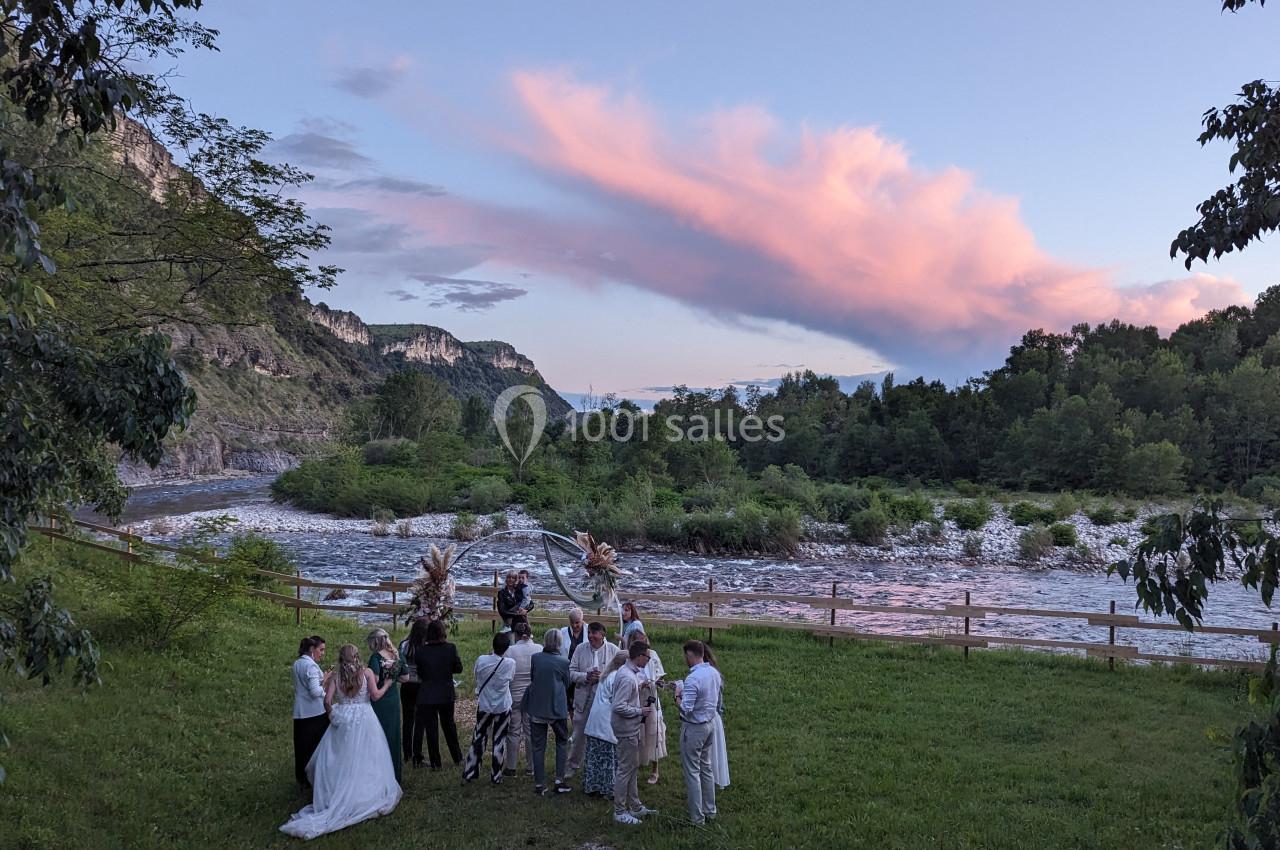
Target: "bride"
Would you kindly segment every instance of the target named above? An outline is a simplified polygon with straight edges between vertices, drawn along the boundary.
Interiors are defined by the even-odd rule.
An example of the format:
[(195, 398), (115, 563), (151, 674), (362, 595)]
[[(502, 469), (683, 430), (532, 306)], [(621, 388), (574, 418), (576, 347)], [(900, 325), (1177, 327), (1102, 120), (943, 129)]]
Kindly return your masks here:
[(338, 669), (325, 682), (325, 702), (330, 708), (330, 725), (306, 769), (314, 788), (313, 802), (294, 814), (280, 829), (291, 836), (310, 839), (392, 811), (402, 797), (402, 788), (396, 783), (385, 734), (369, 701), (382, 696), (394, 680), (388, 680), (380, 689), (372, 671), (365, 667), (355, 646), (348, 643), (340, 648)]

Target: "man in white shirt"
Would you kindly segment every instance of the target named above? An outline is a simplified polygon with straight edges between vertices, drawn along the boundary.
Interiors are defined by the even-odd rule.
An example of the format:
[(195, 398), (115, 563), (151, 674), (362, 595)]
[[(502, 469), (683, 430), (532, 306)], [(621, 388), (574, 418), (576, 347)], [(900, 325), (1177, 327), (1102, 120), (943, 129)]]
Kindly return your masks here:
[(309, 636), (301, 641), (298, 657), (291, 667), (294, 688), (293, 731), (295, 758), (295, 776), (299, 784), (305, 788), (310, 786), (306, 771), (306, 767), (330, 724), (324, 699), (323, 674), (318, 662), (323, 657), (326, 646), (324, 639), (318, 636)]
[(533, 641), (528, 622), (516, 620), (510, 633), (516, 635), (516, 643), (506, 652), (506, 657), (514, 661), (514, 673), (510, 685), (512, 703), (505, 754), (505, 776), (516, 776), (516, 766), (521, 745), (523, 740), (526, 759), (526, 774), (532, 775), (532, 744), (528, 720), (523, 710), (522, 701), (530, 681), (531, 657), (542, 651), (541, 646)]
[(585, 752), (586, 736), (585, 729), (598, 684), (612, 660), (621, 649), (606, 640), (606, 629), (602, 623), (592, 622), (587, 628), (586, 640), (577, 647), (570, 660), (569, 676), (574, 685), (573, 700), (573, 717), (574, 725), (571, 750), (568, 765), (568, 771), (571, 775), (579, 768)]
[(680, 688), (679, 711), (682, 722), (681, 741), (681, 757), (687, 792), (690, 817), (694, 825), (700, 825), (716, 817), (715, 786), (711, 749), (714, 719), (719, 705), (723, 679), (717, 669), (706, 662), (701, 642), (692, 639), (684, 645), (685, 660), (690, 669)]
[(477, 698), (477, 713), (471, 746), (465, 761), (463, 775), (464, 782), (478, 778), (480, 764), (484, 754), (487, 737), (492, 734), (491, 782), (496, 785), (502, 781), (509, 724), (512, 706), (511, 683), (515, 673), (515, 660), (504, 657), (510, 648), (511, 632), (501, 632), (494, 635), (492, 644), (493, 654), (480, 656), (476, 661), (473, 669)]

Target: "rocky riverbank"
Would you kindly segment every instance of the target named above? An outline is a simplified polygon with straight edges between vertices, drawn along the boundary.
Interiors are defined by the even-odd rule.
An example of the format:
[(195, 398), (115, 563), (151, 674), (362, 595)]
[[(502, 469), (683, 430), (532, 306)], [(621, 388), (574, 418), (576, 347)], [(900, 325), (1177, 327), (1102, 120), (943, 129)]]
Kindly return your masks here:
[[(850, 560), (868, 562), (939, 563), (1099, 571), (1123, 556), (1142, 537), (1141, 526), (1149, 516), (1168, 510), (1168, 506), (1147, 506), (1131, 521), (1100, 526), (1079, 513), (1063, 521), (1077, 529), (1078, 545), (1055, 547), (1035, 561), (1023, 557), (1018, 539), (1026, 528), (1016, 525), (1001, 506), (995, 505), (992, 519), (978, 532), (961, 531), (951, 520), (942, 520), (939, 533), (928, 523), (918, 523), (914, 528), (890, 534), (884, 545), (870, 546), (847, 542), (844, 525), (807, 520), (804, 540), (793, 558), (799, 561)], [(267, 533), (376, 534), (432, 538), (449, 538), (458, 516), (453, 513), (437, 513), (399, 519), (384, 525), (365, 519), (350, 519), (309, 512), (286, 505), (265, 502), (150, 519), (133, 525), (135, 532), (152, 536), (179, 536), (195, 530), (198, 520), (227, 514), (237, 520), (235, 530)], [(509, 529), (538, 529), (539, 521), (515, 506), (503, 512)], [(622, 543), (622, 548), (658, 552), (682, 552), (665, 547)], [(488, 532), (492, 523), (488, 517), (477, 517), (479, 533)], [(972, 540), (981, 537), (981, 549), (978, 555), (972, 542), (966, 547), (966, 537)]]

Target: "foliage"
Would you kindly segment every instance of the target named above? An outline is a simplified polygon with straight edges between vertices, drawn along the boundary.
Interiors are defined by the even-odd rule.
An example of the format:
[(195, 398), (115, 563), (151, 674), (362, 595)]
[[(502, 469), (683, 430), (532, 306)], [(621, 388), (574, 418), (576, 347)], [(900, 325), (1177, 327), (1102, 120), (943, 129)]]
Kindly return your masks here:
[(1134, 495), (1153, 495), (1170, 494), (1182, 491), (1184, 486), (1182, 473), (1184, 460), (1179, 449), (1168, 440), (1137, 447), (1128, 452), (1124, 461), (1126, 490)]
[(236, 571), (245, 575), (247, 581), (254, 586), (263, 587), (268, 585), (273, 581), (269, 577), (258, 575), (258, 570), (290, 575), (295, 572), (296, 566), (283, 547), (275, 541), (254, 532), (248, 532), (236, 535), (232, 538), (225, 558), (234, 564)]
[(254, 581), (252, 562), (244, 558), (214, 558), (213, 538), (226, 532), (235, 519), (225, 516), (198, 519), (195, 531), (180, 542), (183, 551), (171, 564), (151, 557), (143, 560), (142, 566), (149, 574), (146, 583), (134, 585), (127, 605), (132, 637), (151, 650), (163, 650), (182, 632), (191, 630), (212, 618), (218, 610)]
[(847, 523), (849, 536), (855, 541), (864, 545), (879, 545), (884, 542), (892, 519), (882, 505), (878, 494), (873, 494), (870, 504), (865, 508), (857, 511), (851, 515)]
[(1025, 526), (1036, 524), (1049, 524), (1056, 518), (1053, 510), (1027, 501), (1019, 501), (1009, 508), (1009, 516), (1016, 525)]
[(490, 513), (501, 510), (510, 500), (512, 496), (512, 490), (504, 478), (497, 476), (487, 476), (476, 480), (469, 486), (468, 505), (471, 510), (480, 513)]
[(1120, 521), (1120, 514), (1116, 507), (1110, 503), (1101, 503), (1089, 508), (1086, 512), (1086, 516), (1094, 525), (1101, 526), (1108, 526), (1113, 525)]
[(945, 517), (953, 521), (961, 530), (970, 531), (981, 530), (992, 517), (992, 508), (990, 502), (983, 498), (968, 500), (960, 500), (948, 502), (944, 510)]
[(978, 558), (982, 556), (983, 552), (984, 538), (981, 533), (972, 532), (965, 535), (962, 542), (962, 549), (965, 556), (972, 558)]
[(493, 512), (488, 518), (489, 528), (489, 532), (506, 531), (510, 527), (507, 515), (501, 511)]
[(48, 577), (31, 579), (23, 585), (19, 593), (6, 592), (0, 599), (0, 612), (4, 617), (0, 624), (4, 632), (0, 646), (0, 669), (28, 679), (38, 678), (47, 686), (55, 673), (61, 673), (69, 659), (76, 662), (76, 681), (87, 685), (98, 681), (99, 651), (88, 631), (80, 627), (67, 612), (56, 607), (52, 601), (53, 580)]
[(1068, 523), (1061, 522), (1050, 525), (1048, 529), (1055, 546), (1075, 546), (1078, 542), (1078, 536), (1075, 527)]
[(1066, 520), (1072, 517), (1080, 510), (1080, 506), (1078, 502), (1072, 494), (1068, 492), (1062, 492), (1054, 500), (1051, 509), (1053, 519), (1059, 521)]
[(368, 441), (363, 448), (364, 462), (369, 465), (411, 466), (416, 465), (418, 458), (417, 443), (404, 437), (395, 437)]
[(1049, 529), (1042, 525), (1037, 524), (1031, 526), (1020, 533), (1018, 539), (1019, 552), (1024, 559), (1032, 561), (1037, 561), (1053, 551), (1055, 544), (1053, 535)]
[(470, 541), (480, 538), (482, 531), (474, 515), (468, 512), (460, 511), (455, 516), (450, 529), (450, 538), (461, 541)]

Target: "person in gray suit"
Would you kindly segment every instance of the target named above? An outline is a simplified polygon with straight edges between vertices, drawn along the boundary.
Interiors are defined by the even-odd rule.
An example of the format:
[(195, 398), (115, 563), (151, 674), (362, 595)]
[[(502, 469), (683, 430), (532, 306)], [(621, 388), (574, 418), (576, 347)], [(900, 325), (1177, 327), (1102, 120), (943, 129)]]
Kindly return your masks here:
[(310, 636), (302, 639), (297, 658), (292, 666), (292, 676), (294, 688), (293, 731), (295, 762), (295, 776), (299, 784), (305, 788), (310, 786), (306, 773), (306, 767), (328, 728), (329, 720), (324, 698), (323, 675), (318, 663), (324, 654), (326, 646), (324, 639), (319, 636)]
[(560, 654), (561, 635), (559, 629), (548, 629), (544, 635), (543, 650), (530, 658), (530, 684), (524, 695), (525, 704), (524, 711), (529, 720), (532, 743), (535, 780), (535, 794), (542, 795), (547, 793), (545, 778), (545, 753), (549, 726), (554, 733), (556, 750), (554, 790), (556, 794), (572, 792), (572, 788), (566, 783), (566, 761), (569, 743), (567, 690), (570, 683), (569, 660)]

